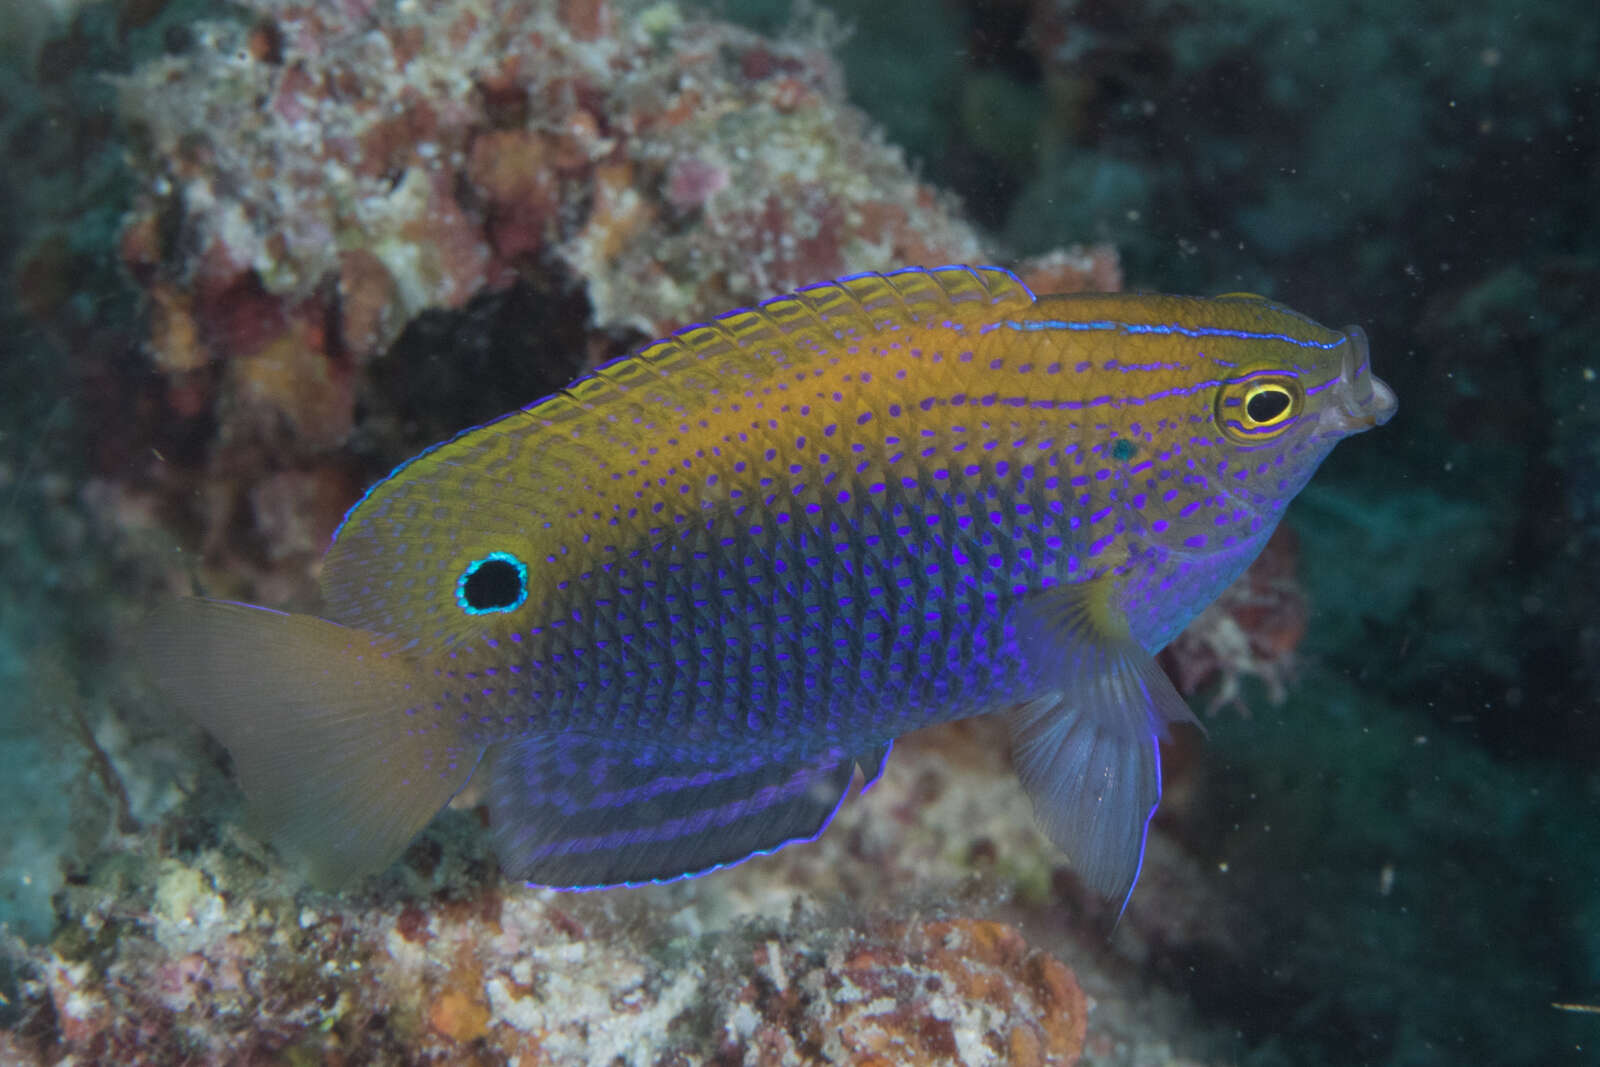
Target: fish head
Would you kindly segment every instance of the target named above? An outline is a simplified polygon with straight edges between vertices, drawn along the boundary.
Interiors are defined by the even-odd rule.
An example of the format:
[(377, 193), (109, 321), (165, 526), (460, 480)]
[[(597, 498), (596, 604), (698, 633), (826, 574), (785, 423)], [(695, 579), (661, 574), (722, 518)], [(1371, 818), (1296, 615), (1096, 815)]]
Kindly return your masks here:
[(1237, 358), (1227, 360), (1210, 391), (1208, 401), (1219, 488), (1263, 517), (1281, 511), (1306, 483), (1339, 440), (1386, 423), (1398, 409), (1394, 391), (1371, 371), (1367, 337), (1359, 327), (1351, 326), (1340, 332), (1310, 326), (1296, 314), (1268, 305), (1261, 310), (1281, 321), (1270, 323), (1249, 344), (1223, 350)]

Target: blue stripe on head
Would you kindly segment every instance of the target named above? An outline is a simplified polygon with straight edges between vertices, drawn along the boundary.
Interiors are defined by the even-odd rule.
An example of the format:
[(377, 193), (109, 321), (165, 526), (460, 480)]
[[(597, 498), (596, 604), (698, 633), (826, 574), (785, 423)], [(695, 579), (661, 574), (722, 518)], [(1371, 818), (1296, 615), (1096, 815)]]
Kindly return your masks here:
[(1211, 337), (1250, 340), (1273, 340), (1308, 349), (1330, 350), (1346, 342), (1346, 337), (1327, 343), (1280, 333), (1231, 329), (1215, 327), (1189, 327), (1174, 323), (1132, 323), (1108, 320), (1009, 319), (1002, 322), (1005, 327), (1016, 331), (1025, 332), (1064, 330), (1078, 332), (1121, 332), (1131, 334), (1172, 335), (1198, 339)]

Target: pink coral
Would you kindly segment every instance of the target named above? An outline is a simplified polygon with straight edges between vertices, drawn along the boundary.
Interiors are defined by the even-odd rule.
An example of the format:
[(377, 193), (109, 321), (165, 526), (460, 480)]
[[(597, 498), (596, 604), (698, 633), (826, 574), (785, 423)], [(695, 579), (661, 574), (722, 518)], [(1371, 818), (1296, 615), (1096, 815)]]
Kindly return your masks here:
[(1211, 712), (1230, 704), (1249, 714), (1242, 695), (1242, 680), (1253, 677), (1264, 683), (1270, 703), (1282, 703), (1294, 664), (1294, 653), (1306, 631), (1309, 609), (1306, 596), (1296, 577), (1297, 541), (1291, 528), (1280, 525), (1253, 566), (1206, 608), (1166, 650), (1162, 657), (1182, 693), (1193, 694), (1213, 683), (1220, 685), (1208, 708)]

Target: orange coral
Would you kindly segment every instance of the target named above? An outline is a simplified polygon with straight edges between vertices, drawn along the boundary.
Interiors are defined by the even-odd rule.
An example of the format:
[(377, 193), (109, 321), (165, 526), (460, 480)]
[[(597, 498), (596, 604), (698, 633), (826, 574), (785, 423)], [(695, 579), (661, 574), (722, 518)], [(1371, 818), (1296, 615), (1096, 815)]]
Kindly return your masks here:
[(467, 1042), (483, 1037), (488, 1029), (490, 1014), (488, 1006), (483, 1000), (460, 990), (452, 989), (440, 994), (431, 1004), (429, 1010), (429, 1025), (436, 1032), (456, 1042)]

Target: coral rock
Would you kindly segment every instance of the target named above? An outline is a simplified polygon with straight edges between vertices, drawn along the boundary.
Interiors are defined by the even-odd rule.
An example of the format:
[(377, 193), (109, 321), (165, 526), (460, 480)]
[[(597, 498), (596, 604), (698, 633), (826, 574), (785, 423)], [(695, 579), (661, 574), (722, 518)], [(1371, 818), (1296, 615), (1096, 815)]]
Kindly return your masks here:
[(345, 351), (361, 363), (382, 351), (398, 333), (402, 324), (399, 320), (398, 291), (393, 277), (380, 259), (369, 249), (357, 248), (340, 254), (338, 287), (341, 342)]
[(756, 955), (760, 976), (740, 997), (765, 1017), (765, 1023), (751, 1028), (744, 1063), (772, 1062), (766, 1057), (818, 1049), (826, 1061), (907, 1065), (959, 1065), (1000, 1062), (1071, 1067), (1081, 1055), (1087, 1027), (1087, 1001), (1072, 972), (1055, 959), (1030, 948), (1015, 928), (996, 922), (965, 919), (949, 921), (882, 922), (849, 946), (830, 946), (818, 955), (803, 945), (799, 951), (770, 942)]
[(487, 1031), (490, 1018), (490, 1010), (484, 1002), (463, 992), (451, 990), (442, 994), (433, 1001), (429, 1011), (429, 1024), (436, 1032), (457, 1042), (471, 1041), (483, 1037)]
[(1294, 665), (1294, 653), (1306, 631), (1309, 612), (1308, 600), (1296, 577), (1297, 543), (1292, 528), (1280, 525), (1254, 564), (1213, 602), (1186, 629), (1163, 654), (1163, 662), (1170, 668), (1181, 691), (1190, 695), (1215, 682), (1220, 688), (1209, 704), (1210, 712), (1231, 704), (1248, 713), (1240, 687), (1245, 678), (1256, 678), (1266, 686), (1268, 700), (1275, 705), (1284, 701)]
[(230, 362), (231, 389), (235, 402), (243, 408), (246, 426), (253, 420), (262, 435), (271, 437), (271, 424), (281, 418), (288, 423), (303, 448), (324, 449), (340, 444), (350, 432), (352, 413), (348, 372), (332, 363), (317, 346), (305, 327), (289, 330), (251, 356)]

